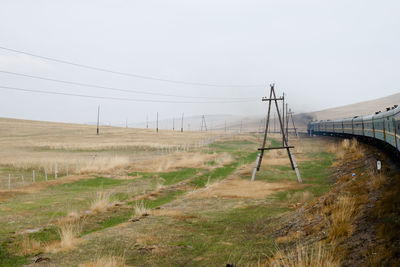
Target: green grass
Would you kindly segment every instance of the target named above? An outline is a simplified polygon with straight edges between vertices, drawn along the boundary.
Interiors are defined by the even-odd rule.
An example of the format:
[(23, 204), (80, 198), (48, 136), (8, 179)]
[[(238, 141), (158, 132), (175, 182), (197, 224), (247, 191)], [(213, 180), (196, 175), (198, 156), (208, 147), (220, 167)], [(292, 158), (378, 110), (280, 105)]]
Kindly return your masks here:
[(194, 219), (174, 222), (174, 228), (179, 229), (186, 229), (173, 237), (175, 238), (166, 242), (166, 246), (175, 248), (174, 253), (165, 255), (163, 258), (150, 258), (136, 253), (127, 256), (127, 263), (134, 265), (145, 265), (151, 262), (156, 265), (167, 266), (224, 266), (228, 263), (232, 263), (238, 266), (246, 266), (249, 264), (256, 264), (262, 255), (270, 254), (274, 251), (275, 247), (273, 240), (266, 226), (273, 217), (288, 211), (288, 208), (282, 208), (272, 205), (262, 205), (230, 210), (224, 212), (212, 213), (207, 215), (208, 220), (202, 220)]
[(219, 142), (214, 143), (210, 145), (209, 146), (209, 147), (217, 152), (229, 152), (241, 150), (248, 150), (249, 147), (254, 147), (255, 143), (251, 141), (242, 140), (242, 141)]
[(207, 173), (194, 178), (190, 182), (191, 185), (198, 187), (204, 187), (207, 183), (208, 181), (212, 182), (226, 178), (229, 175), (238, 167), (238, 162), (236, 162), (217, 168), (214, 170)]
[[(179, 190), (177, 191), (171, 191), (164, 195), (156, 199), (152, 200), (143, 200), (143, 203), (146, 208), (153, 209), (159, 207), (168, 203), (174, 200), (179, 196), (185, 193), (185, 191)], [(137, 202), (132, 202), (129, 204), (133, 205)]]
[(66, 192), (70, 191), (71, 192), (83, 192), (92, 189), (96, 189), (100, 188), (105, 189), (114, 186), (119, 185), (126, 182), (125, 180), (121, 180), (109, 178), (99, 177), (95, 177), (97, 178), (81, 180), (70, 183), (59, 185), (53, 186), (52, 188), (59, 190), (65, 191)]
[(0, 245), (0, 266), (5, 267), (13, 267), (22, 266), (30, 262), (27, 256), (23, 257), (24, 256), (17, 256), (11, 255), (8, 251), (6, 243), (5, 242)]
[(50, 242), (48, 241), (60, 240), (60, 238), (58, 233), (58, 229), (55, 227), (47, 227), (36, 233), (31, 233), (30, 232), (29, 237), (37, 241), (39, 241), (43, 243)]
[(166, 185), (171, 185), (175, 184), (184, 180), (192, 177), (195, 176), (198, 171), (197, 169), (191, 168), (187, 168), (173, 172), (158, 173), (159, 176), (165, 180), (163, 184)]

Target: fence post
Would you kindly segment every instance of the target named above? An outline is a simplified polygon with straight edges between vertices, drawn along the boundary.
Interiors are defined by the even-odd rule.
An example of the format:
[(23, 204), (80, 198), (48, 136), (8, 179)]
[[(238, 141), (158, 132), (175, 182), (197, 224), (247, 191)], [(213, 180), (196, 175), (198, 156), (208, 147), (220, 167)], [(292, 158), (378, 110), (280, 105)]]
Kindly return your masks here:
[(24, 187), (24, 175), (21, 175), (22, 180), (22, 184)]
[(68, 176), (68, 162), (66, 165), (66, 176)]
[(58, 167), (56, 162), (55, 165), (55, 171), (54, 169), (55, 175), (55, 179), (57, 179), (58, 173)]
[(11, 188), (11, 174), (9, 174), (9, 177), (8, 190), (12, 189)]

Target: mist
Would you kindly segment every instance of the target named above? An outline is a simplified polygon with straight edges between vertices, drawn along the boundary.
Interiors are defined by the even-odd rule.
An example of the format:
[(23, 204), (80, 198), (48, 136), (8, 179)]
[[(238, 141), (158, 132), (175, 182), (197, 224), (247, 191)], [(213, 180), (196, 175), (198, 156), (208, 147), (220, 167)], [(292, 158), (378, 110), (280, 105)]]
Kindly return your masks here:
[[(0, 49), (0, 70), (29, 75), (150, 93), (154, 95), (100, 89), (35, 79), (0, 72), (0, 86), (62, 93), (99, 96), (103, 99), (20, 91), (0, 88), (0, 117), (82, 123), (91, 123), (96, 120), (98, 104), (101, 106), (101, 120), (106, 124), (125, 125), (126, 121), (134, 126), (142, 125), (147, 118), (154, 121), (158, 111), (161, 119), (179, 118), (183, 112), (185, 116), (216, 115), (247, 116), (262, 116), (267, 108), (260, 98), (268, 93), (269, 83), (275, 83), (278, 94), (285, 93), (292, 109), (298, 113), (318, 110), (378, 98), (399, 92), (400, 46), (400, 21), (398, 17), (400, 2), (394, 1), (207, 1), (2, 1), (0, 11), (0, 46), (43, 56), (110, 70), (170, 80), (217, 85), (207, 86), (143, 79), (82, 68)], [(242, 102), (224, 103), (233, 99), (246, 99)]]

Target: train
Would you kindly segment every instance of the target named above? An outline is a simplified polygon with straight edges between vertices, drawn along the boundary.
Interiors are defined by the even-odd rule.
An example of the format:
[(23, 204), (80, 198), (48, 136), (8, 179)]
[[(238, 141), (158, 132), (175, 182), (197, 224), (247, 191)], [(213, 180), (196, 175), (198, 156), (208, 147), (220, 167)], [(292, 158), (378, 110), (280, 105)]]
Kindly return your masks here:
[(397, 105), (387, 108), (384, 112), (379, 111), (372, 115), (364, 116), (358, 116), (337, 120), (310, 121), (307, 126), (307, 131), (310, 136), (319, 135), (344, 137), (349, 138), (353, 137), (364, 140), (383, 145), (393, 150), (399, 155), (400, 153), (400, 107)]

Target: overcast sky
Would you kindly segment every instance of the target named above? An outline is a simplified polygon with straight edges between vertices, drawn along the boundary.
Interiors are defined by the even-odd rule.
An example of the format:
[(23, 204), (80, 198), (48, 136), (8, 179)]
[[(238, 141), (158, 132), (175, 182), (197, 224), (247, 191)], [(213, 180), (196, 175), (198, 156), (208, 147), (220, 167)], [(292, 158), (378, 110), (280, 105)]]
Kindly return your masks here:
[[(146, 100), (191, 102), (220, 101), (226, 98), (251, 98), (252, 102), (230, 103), (156, 103), (84, 98), (16, 91), (0, 88), (0, 117), (85, 123), (96, 121), (97, 106), (101, 104), (102, 120), (111, 123), (139, 122), (155, 118), (156, 111), (160, 112), (160, 119), (180, 116), (183, 111), (187, 116), (205, 114), (264, 115), (266, 105), (259, 100), (267, 93), (267, 87), (250, 87), (245, 85), (266, 85), (274, 81), (278, 95), (285, 91), (291, 106), (296, 112), (311, 111), (368, 100), (400, 92), (400, 1), (338, 0), (332, 1), (310, 0), (280, 1), (226, 0), (176, 0), (108, 1), (0, 0), (0, 46), (81, 64), (122, 72), (173, 80), (222, 85), (238, 85), (234, 87), (215, 87), (168, 83), (112, 74), (70, 66), (0, 49), (0, 71), (4, 71), (109, 87), (155, 93), (151, 95), (114, 91), (63, 84), (0, 73), (0, 86), (96, 96)], [(168, 94), (198, 97), (213, 97), (217, 99), (202, 99), (160, 96), (156, 94)]]

